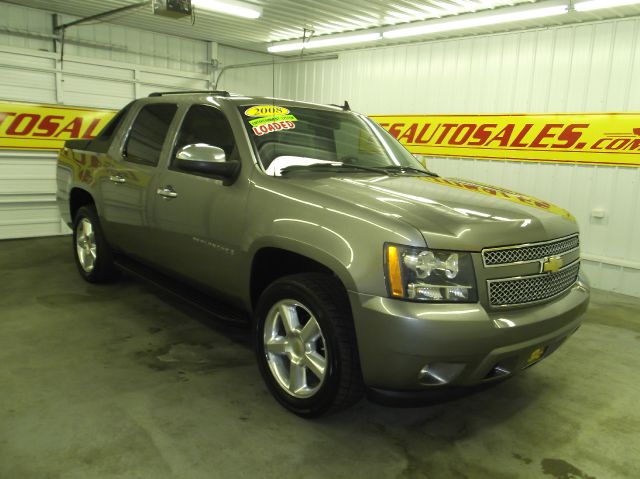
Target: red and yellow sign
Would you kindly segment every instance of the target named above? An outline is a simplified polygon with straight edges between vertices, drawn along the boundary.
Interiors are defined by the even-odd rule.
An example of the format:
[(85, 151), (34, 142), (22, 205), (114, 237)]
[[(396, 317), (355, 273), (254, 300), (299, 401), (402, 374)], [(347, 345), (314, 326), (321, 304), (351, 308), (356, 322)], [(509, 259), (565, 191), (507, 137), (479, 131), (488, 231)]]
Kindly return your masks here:
[(63, 147), (65, 141), (71, 139), (90, 139), (95, 137), (116, 112), (111, 110), (87, 109), (63, 106), (0, 102), (0, 149), (58, 150)]
[(640, 114), (612, 113), (594, 114), (525, 114), (477, 115), (443, 115), (371, 116), (371, 118), (385, 128), (414, 154), (433, 156), (479, 158), (506, 160), (622, 166), (640, 166)]
[[(623, 166), (640, 166), (640, 113), (597, 113), (593, 114), (512, 114), (490, 115), (442, 115), (370, 116), (409, 149), (412, 153), (431, 156), (479, 158), (505, 160)], [(62, 106), (0, 102), (0, 149), (59, 150), (67, 139), (92, 139), (114, 115), (116, 111)]]

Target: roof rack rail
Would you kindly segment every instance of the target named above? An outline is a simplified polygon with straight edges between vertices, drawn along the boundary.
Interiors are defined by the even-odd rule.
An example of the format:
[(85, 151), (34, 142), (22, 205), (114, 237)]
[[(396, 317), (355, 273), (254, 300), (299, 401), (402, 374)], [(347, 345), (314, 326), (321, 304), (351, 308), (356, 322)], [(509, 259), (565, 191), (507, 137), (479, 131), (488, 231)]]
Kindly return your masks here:
[(346, 99), (343, 105), (331, 104), (330, 105), (330, 106), (334, 106), (342, 109), (345, 111), (351, 111), (350, 105), (349, 104), (347, 100)]
[(230, 97), (230, 93), (227, 91), (219, 90), (187, 90), (185, 91), (178, 91), (156, 92), (151, 93), (147, 96), (152, 97), (159, 97), (167, 95), (188, 94), (208, 94), (227, 97)]

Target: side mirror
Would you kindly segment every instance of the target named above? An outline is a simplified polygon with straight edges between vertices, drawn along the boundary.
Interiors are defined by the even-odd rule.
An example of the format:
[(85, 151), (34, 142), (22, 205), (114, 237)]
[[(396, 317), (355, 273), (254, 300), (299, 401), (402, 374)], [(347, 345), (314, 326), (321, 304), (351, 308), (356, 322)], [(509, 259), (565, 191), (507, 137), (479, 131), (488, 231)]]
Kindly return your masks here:
[(240, 163), (237, 161), (227, 161), (225, 151), (221, 148), (202, 143), (186, 145), (177, 152), (176, 156), (178, 168), (182, 170), (206, 175), (227, 181), (235, 179), (240, 169)]

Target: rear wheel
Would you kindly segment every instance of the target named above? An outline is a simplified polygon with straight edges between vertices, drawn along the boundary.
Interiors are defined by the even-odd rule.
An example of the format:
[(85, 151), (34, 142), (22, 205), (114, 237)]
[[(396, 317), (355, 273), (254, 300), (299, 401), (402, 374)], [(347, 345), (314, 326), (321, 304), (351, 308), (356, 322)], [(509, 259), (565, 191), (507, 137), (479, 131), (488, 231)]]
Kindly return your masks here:
[(268, 287), (261, 296), (256, 309), (255, 328), (256, 349), (261, 373), (274, 397), (284, 406), (298, 415), (311, 417), (350, 406), (362, 397), (363, 389), (354, 330), (348, 300), (343, 287), (337, 280), (327, 275), (314, 273), (306, 273), (281, 278)]
[(117, 275), (111, 252), (104, 237), (96, 210), (94, 206), (82, 206), (76, 214), (73, 226), (73, 238), (74, 256), (79, 272), (86, 281), (93, 283), (100, 283), (112, 281)]

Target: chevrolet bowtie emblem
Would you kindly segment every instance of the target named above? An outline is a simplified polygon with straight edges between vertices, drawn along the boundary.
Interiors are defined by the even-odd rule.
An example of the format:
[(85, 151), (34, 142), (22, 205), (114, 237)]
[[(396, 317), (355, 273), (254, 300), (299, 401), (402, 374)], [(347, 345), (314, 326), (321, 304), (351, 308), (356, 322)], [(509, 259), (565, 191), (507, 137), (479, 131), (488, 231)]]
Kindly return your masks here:
[(561, 269), (564, 264), (562, 257), (558, 256), (546, 257), (542, 262), (542, 272), (551, 273), (556, 272)]

